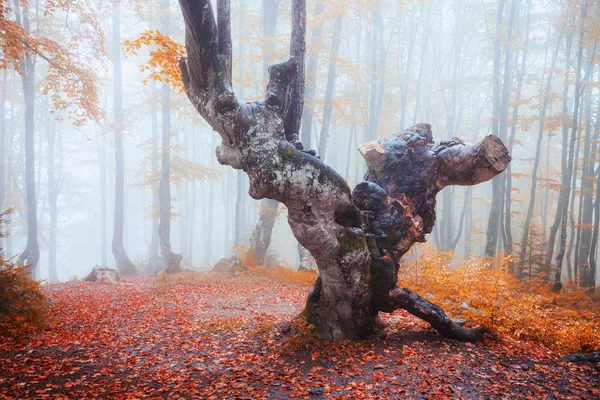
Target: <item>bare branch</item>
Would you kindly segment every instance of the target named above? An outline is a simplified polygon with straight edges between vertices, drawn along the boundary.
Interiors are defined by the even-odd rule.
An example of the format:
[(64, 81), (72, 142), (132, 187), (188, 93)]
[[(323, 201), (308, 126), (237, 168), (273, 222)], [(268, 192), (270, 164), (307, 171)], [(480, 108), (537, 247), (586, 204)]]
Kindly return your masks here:
[(232, 78), (232, 53), (231, 30), (231, 13), (230, 0), (217, 0), (217, 17), (219, 52), (225, 73), (225, 79), (231, 86)]
[[(291, 103), (286, 117), (285, 128), (285, 136), (288, 141), (295, 144), (299, 148), (303, 147), (298, 143), (300, 126), (304, 101), (305, 75), (305, 58), (306, 46), (305, 42), (306, 26), (306, 7), (305, 0), (292, 0), (292, 27), (290, 49), (290, 55), (297, 61), (298, 65), (296, 72), (296, 77), (293, 83), (291, 94)], [(311, 144), (305, 144), (308, 148)]]

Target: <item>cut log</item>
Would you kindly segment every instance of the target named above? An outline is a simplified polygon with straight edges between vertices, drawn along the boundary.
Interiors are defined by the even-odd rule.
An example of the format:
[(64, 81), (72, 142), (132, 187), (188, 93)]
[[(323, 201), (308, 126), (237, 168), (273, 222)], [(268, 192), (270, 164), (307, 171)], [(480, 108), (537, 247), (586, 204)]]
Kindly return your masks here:
[(116, 282), (120, 281), (120, 276), (117, 270), (115, 269), (104, 267), (99, 266), (95, 266), (90, 273), (86, 277), (82, 279), (82, 281), (95, 282)]

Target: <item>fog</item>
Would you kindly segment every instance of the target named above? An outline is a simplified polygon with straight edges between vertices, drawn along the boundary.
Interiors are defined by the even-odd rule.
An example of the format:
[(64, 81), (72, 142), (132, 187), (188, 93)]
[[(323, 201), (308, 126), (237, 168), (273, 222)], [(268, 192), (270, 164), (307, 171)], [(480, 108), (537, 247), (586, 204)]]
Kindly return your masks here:
[[(598, 136), (600, 132), (600, 104), (596, 48), (599, 30), (598, 5), (579, 1), (379, 1), (307, 2), (305, 104), (300, 135), (305, 149), (315, 149), (324, 161), (346, 179), (351, 188), (362, 181), (367, 167), (357, 148), (362, 143), (387, 137), (420, 122), (431, 124), (435, 142), (457, 138), (472, 143), (494, 133), (508, 146), (512, 159), (509, 169), (496, 180), (472, 187), (448, 187), (438, 195), (437, 224), (426, 244), (465, 257), (510, 253), (549, 277), (560, 256), (562, 280), (573, 280), (579, 270), (584, 284), (595, 286), (598, 216)], [(150, 40), (134, 54), (125, 46), (150, 30), (158, 30), (177, 43), (184, 43), (184, 22), (176, 1), (123, 1), (118, 8), (108, 2), (71, 1), (67, 7), (44, 1), (23, 5), (3, 4), (0, 86), (2, 209), (14, 208), (2, 247), (9, 256), (22, 254), (28, 243), (26, 168), (27, 109), (24, 76), (30, 77), (35, 84), (33, 121), (34, 181), (39, 257), (35, 274), (40, 279), (65, 281), (86, 275), (94, 265), (116, 266), (111, 249), (115, 217), (115, 130), (122, 126), (124, 163), (124, 250), (140, 272), (156, 273), (149, 263), (158, 261), (158, 193), (162, 149), (170, 150), (171, 247), (174, 253), (182, 254), (184, 268), (208, 270), (218, 261), (249, 249), (252, 233), (264, 211), (249, 195), (247, 175), (219, 164), (214, 152), (221, 139), (196, 112), (184, 93), (177, 86), (149, 79), (151, 71), (161, 71), (162, 64), (148, 64), (159, 45)], [(240, 102), (261, 99), (266, 88), (266, 66), (289, 55), (291, 1), (232, 0), (233, 86)], [(283, 263), (296, 270), (300, 262), (297, 243), (288, 225), (286, 209), (279, 208), (268, 253), (268, 263)], [(13, 57), (7, 21), (23, 21), (27, 15), (31, 39), (49, 39), (63, 48), (38, 43), (27, 60)], [(72, 101), (76, 81), (101, 109), (95, 115), (89, 103)], [(76, 74), (73, 82), (59, 77), (74, 71), (66, 56), (90, 75)], [(170, 145), (162, 146), (160, 135), (166, 125), (170, 133)], [(118, 57), (122, 68), (122, 89), (114, 76)], [(120, 39), (115, 43), (115, 12), (120, 21)], [(122, 96), (122, 121), (117, 106)], [(22, 73), (29, 60), (35, 66)]]

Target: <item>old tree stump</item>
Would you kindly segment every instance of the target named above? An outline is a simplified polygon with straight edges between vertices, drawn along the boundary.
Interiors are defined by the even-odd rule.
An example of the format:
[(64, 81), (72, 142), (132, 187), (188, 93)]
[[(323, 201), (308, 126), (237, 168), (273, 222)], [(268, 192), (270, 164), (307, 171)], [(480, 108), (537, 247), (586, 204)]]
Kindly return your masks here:
[[(472, 185), (486, 181), (505, 170), (511, 158), (499, 138), (488, 136), (477, 144), (468, 145), (458, 139), (434, 144), (430, 125), (419, 124), (398, 135), (359, 146), (368, 166), (367, 178), (352, 191), (344, 179), (298, 142), (299, 112), (298, 101), (302, 100), (304, 75), (302, 62), (298, 63), (294, 57), (269, 67), (270, 77), (264, 100), (246, 104), (238, 101), (232, 89), (231, 66), (230, 10), (228, 1), (217, 1), (217, 23), (208, 0), (179, 0), (186, 26), (187, 58), (180, 61), (182, 77), (188, 97), (199, 113), (223, 139), (215, 152), (220, 163), (247, 172), (250, 183), (249, 193), (254, 199), (272, 198), (287, 206), (289, 223), (296, 238), (315, 258), (320, 275), (309, 295), (304, 314), (322, 336), (333, 339), (361, 339), (373, 332), (379, 312), (390, 312), (402, 308), (428, 322), (443, 336), (472, 342), (478, 339), (478, 332), (456, 324), (437, 306), (409, 290), (397, 285), (399, 260), (415, 242), (423, 242), (435, 223), (436, 194), (447, 185)], [(291, 53), (303, 61), (305, 16), (304, 0), (293, 0)]]

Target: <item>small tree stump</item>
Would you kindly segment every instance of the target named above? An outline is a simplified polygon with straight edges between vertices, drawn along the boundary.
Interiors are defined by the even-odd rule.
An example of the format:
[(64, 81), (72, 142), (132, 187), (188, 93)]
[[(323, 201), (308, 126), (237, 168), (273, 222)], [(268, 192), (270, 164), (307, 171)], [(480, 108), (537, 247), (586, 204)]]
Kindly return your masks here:
[(95, 266), (90, 273), (86, 277), (82, 279), (83, 281), (94, 282), (116, 282), (120, 281), (120, 276), (117, 270), (110, 268), (105, 267)]

